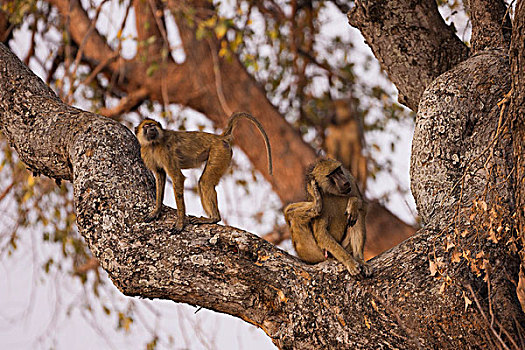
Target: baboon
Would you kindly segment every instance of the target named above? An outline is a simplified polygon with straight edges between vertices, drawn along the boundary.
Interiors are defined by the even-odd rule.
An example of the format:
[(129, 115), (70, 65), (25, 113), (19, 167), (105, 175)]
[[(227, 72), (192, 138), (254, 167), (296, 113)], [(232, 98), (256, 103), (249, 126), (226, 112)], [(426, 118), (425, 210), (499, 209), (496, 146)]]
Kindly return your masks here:
[[(141, 155), (146, 166), (154, 173), (156, 180), (156, 201), (155, 208), (144, 218), (147, 222), (156, 219), (160, 214), (164, 193), (166, 174), (172, 179), (177, 207), (177, 223), (175, 229), (181, 231), (187, 223), (198, 224), (219, 222), (221, 218), (217, 202), (217, 195), (215, 187), (228, 168), (232, 158), (232, 132), (240, 118), (246, 118), (256, 125), (264, 139), (267, 152), (269, 173), (272, 174), (272, 161), (270, 144), (267, 135), (259, 121), (250, 114), (243, 112), (238, 112), (232, 114), (223, 133), (219, 135), (204, 132), (194, 131), (187, 132), (166, 130), (156, 121), (148, 118), (144, 120), (134, 129), (141, 146)], [(184, 188), (184, 182), (185, 178), (181, 170), (200, 166), (203, 162), (207, 162), (198, 183), (198, 190), (203, 207), (208, 217), (196, 217), (189, 219), (185, 217)]]
[(353, 103), (350, 99), (333, 100), (333, 116), (330, 123), (326, 129), (325, 147), (328, 156), (340, 160), (344, 167), (347, 168), (354, 177), (362, 190), (366, 191), (366, 180), (368, 175), (367, 160), (363, 154), (364, 136), (364, 127), (362, 121), (358, 116), (358, 112)]
[(290, 229), (294, 247), (299, 257), (303, 260), (310, 263), (316, 263), (326, 260), (329, 253), (344, 265), (352, 276), (361, 273), (366, 276), (371, 275), (371, 268), (364, 260), (363, 255), (366, 236), (365, 219), (367, 211), (367, 205), (360, 192), (352, 175), (344, 168), (340, 162), (330, 159), (321, 159), (314, 164), (306, 177), (307, 181), (307, 195), (309, 201), (290, 204), (284, 209), (285, 219)]

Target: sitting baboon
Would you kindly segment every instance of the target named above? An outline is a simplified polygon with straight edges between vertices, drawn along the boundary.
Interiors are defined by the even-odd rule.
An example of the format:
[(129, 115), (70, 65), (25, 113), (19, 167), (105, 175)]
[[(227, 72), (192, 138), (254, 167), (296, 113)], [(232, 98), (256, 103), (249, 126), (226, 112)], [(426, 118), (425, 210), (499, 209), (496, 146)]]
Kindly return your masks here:
[(364, 262), (363, 254), (366, 237), (365, 219), (367, 211), (367, 204), (364, 200), (356, 184), (355, 180), (340, 162), (330, 159), (322, 159), (314, 163), (311, 171), (307, 175), (307, 194), (309, 201), (289, 204), (284, 210), (285, 218), (290, 230), (294, 247), (299, 257), (303, 260), (310, 263), (316, 263), (326, 260), (329, 253), (339, 261), (343, 263), (352, 276), (361, 273), (368, 277), (371, 273), (371, 268)]

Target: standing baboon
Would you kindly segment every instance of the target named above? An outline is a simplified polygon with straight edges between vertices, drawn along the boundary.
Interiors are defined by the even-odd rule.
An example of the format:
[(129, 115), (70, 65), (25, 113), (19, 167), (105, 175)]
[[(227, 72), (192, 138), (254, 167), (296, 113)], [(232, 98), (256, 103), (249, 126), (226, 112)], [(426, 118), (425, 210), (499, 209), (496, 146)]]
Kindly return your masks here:
[(337, 161), (330, 159), (323, 159), (316, 162), (307, 176), (307, 192), (309, 201), (290, 204), (284, 210), (285, 218), (290, 230), (294, 247), (299, 257), (303, 260), (310, 263), (316, 263), (326, 260), (329, 253), (345, 265), (350, 274), (356, 275), (360, 272), (366, 276), (371, 275), (371, 268), (364, 262), (363, 254), (366, 237), (365, 219), (367, 211), (367, 204), (364, 200), (351, 174)]
[(264, 129), (257, 119), (245, 112), (238, 112), (232, 114), (223, 133), (219, 135), (204, 132), (194, 131), (189, 132), (165, 130), (158, 122), (151, 119), (145, 119), (136, 127), (135, 132), (141, 146), (141, 155), (147, 167), (154, 173), (156, 180), (156, 202), (154, 210), (146, 216), (145, 221), (150, 221), (157, 218), (160, 213), (163, 199), (166, 179), (166, 174), (172, 178), (178, 213), (176, 229), (180, 231), (186, 224), (184, 196), (184, 176), (180, 169), (196, 168), (206, 161), (204, 170), (199, 180), (198, 189), (203, 207), (208, 216), (188, 219), (191, 224), (216, 223), (221, 220), (215, 187), (229, 166), (232, 158), (232, 132), (240, 118), (246, 118), (256, 125), (263, 137), (266, 145), (269, 173), (272, 174), (272, 163), (270, 143)]

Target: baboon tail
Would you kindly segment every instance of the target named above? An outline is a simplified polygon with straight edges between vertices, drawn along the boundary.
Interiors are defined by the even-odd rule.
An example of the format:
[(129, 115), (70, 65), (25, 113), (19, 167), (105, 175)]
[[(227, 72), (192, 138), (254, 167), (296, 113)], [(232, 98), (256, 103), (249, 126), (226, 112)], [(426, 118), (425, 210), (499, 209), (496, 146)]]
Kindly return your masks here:
[(266, 146), (268, 161), (268, 170), (271, 175), (273, 172), (271, 149), (270, 143), (267, 135), (263, 127), (259, 121), (254, 117), (250, 114), (245, 112), (234, 112), (230, 117), (228, 121), (227, 125), (221, 136), (230, 137), (237, 123), (240, 118), (245, 118), (252, 122), (257, 128), (263, 137)]

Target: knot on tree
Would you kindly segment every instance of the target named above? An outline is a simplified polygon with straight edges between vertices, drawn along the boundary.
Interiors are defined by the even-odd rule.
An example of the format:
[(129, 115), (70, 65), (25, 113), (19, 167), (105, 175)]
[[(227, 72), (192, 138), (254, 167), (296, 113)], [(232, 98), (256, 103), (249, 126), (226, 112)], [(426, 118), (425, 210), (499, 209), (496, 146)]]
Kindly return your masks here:
[(411, 167), (411, 189), (424, 224), (441, 229), (441, 224), (457, 214), (457, 208), (467, 208), (479, 200), (489, 201), (493, 197), (507, 202), (512, 199), (508, 178), (512, 171), (508, 167), (508, 159), (512, 154), (507, 117), (501, 110), (502, 106), (501, 102), (510, 89), (510, 69), (507, 57), (497, 51), (490, 51), (472, 57), (437, 78), (426, 88), (419, 105), (412, 148)]

